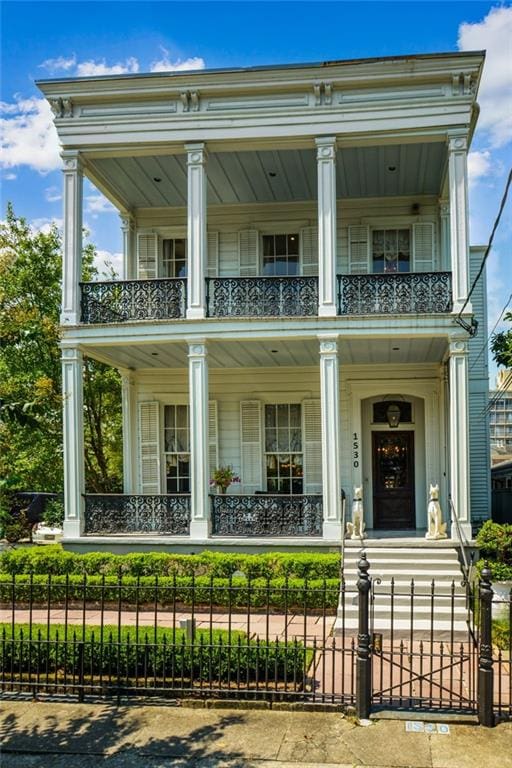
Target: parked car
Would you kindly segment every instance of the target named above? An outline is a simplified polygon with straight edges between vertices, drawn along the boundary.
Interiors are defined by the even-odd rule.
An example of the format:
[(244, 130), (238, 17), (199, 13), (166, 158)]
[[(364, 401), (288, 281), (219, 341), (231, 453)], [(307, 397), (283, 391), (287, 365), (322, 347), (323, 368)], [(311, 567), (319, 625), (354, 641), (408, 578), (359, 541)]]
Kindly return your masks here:
[(39, 523), (34, 526), (32, 534), (32, 541), (35, 543), (55, 543), (61, 541), (63, 533), (62, 527), (51, 527), (43, 523)]

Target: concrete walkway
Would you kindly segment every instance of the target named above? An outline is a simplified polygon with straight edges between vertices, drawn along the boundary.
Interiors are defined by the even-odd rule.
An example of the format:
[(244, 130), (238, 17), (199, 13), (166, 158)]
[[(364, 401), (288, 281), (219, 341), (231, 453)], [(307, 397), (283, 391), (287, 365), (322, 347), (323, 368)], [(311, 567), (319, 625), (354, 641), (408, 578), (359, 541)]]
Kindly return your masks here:
[(512, 768), (512, 723), (503, 724), (493, 729), (485, 729), (472, 725), (450, 725), (450, 734), (409, 733), (403, 721), (379, 721), (363, 727), (337, 713), (172, 707), (149, 703), (142, 706), (133, 702), (121, 707), (99, 703), (68, 703), (2, 698), (0, 704), (1, 767), (6, 768), (184, 768), (318, 768), (507, 768)]

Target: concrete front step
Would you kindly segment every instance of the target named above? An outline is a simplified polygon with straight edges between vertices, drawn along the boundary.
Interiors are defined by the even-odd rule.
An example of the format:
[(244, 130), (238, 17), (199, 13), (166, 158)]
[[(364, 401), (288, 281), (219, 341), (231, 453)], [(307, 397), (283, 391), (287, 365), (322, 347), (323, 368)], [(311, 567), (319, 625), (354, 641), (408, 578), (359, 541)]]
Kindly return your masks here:
[[(432, 631), (435, 633), (435, 639), (439, 641), (444, 639), (449, 640), (453, 632), (455, 639), (462, 641), (468, 639), (468, 627), (466, 622), (462, 617), (453, 622), (440, 618), (436, 618), (433, 623), (428, 619), (419, 619), (414, 621), (413, 627), (415, 639), (421, 639), (421, 637), (429, 638)], [(343, 625), (338, 618), (335, 623), (334, 628), (334, 637), (343, 635), (343, 631), (353, 631), (358, 629), (358, 621), (357, 616), (347, 616)], [(393, 624), (393, 633), (395, 637), (401, 634), (406, 638), (411, 629), (410, 620), (406, 619), (396, 620)], [(388, 618), (376, 617), (373, 623), (373, 630), (381, 632), (385, 635), (390, 634), (391, 626)], [(446, 633), (446, 638), (441, 637), (439, 633)]]

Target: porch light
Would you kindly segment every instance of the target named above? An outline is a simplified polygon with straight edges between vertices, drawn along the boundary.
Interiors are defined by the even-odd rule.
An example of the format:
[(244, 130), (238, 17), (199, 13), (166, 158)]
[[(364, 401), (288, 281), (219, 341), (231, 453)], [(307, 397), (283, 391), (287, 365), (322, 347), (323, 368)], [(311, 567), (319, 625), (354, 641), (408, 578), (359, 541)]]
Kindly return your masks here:
[(388, 407), (386, 411), (386, 415), (388, 422), (390, 428), (396, 428), (399, 426), (401, 413), (399, 406), (395, 403), (391, 403)]

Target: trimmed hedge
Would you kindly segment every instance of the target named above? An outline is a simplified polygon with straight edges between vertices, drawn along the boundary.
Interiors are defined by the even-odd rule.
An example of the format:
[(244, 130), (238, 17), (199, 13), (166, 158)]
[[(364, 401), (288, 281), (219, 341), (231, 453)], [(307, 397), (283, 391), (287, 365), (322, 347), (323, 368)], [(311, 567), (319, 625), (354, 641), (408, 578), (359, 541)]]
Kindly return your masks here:
[(195, 555), (187, 555), (168, 553), (134, 553), (119, 555), (106, 552), (94, 552), (81, 554), (64, 551), (58, 544), (35, 548), (22, 548), (5, 552), (0, 557), (0, 573), (13, 574), (98, 574), (108, 576), (119, 575), (135, 577), (156, 576), (207, 576), (226, 578), (241, 573), (250, 578), (272, 578), (286, 577), (304, 579), (334, 579), (339, 577), (340, 554), (298, 553), (278, 553), (272, 552), (255, 555), (206, 551)]
[(265, 669), (269, 670), (273, 680), (301, 680), (312, 660), (313, 652), (300, 643), (259, 642), (238, 631), (228, 632), (224, 630), (198, 630), (193, 644), (188, 643), (183, 630), (139, 628), (138, 635), (135, 627), (122, 627), (118, 636), (118, 627), (104, 626), (102, 635), (100, 626), (67, 625), (67, 634), (63, 625), (25, 624), (15, 625), (13, 637), (11, 625), (0, 624), (0, 666), (14, 675), (37, 674), (37, 670), (56, 677), (77, 678), (80, 671), (79, 647), (83, 647), (83, 670), (85, 682), (100, 674), (111, 682), (137, 678), (153, 678), (149, 685), (156, 680), (170, 682), (215, 680), (225, 682), (238, 680), (243, 685), (263, 677)]
[(0, 574), (0, 602), (7, 604), (12, 603), (14, 590), (15, 603), (49, 604), (53, 606), (66, 602), (107, 603), (122, 603), (123, 607), (157, 603), (161, 606), (171, 607), (176, 603), (187, 605), (205, 605), (260, 608), (285, 610), (309, 608), (336, 608), (340, 585), (338, 579), (320, 580), (289, 579), (285, 578), (248, 580), (242, 577), (236, 577), (229, 579), (206, 576), (194, 577), (123, 577), (120, 582), (116, 576), (81, 576), (77, 574), (52, 576), (22, 574), (17, 576)]
[(512, 569), (512, 524), (500, 524), (496, 523), (491, 520), (487, 520), (477, 534), (476, 541), (480, 549), (480, 553), (483, 559), (487, 559), (509, 565)]

